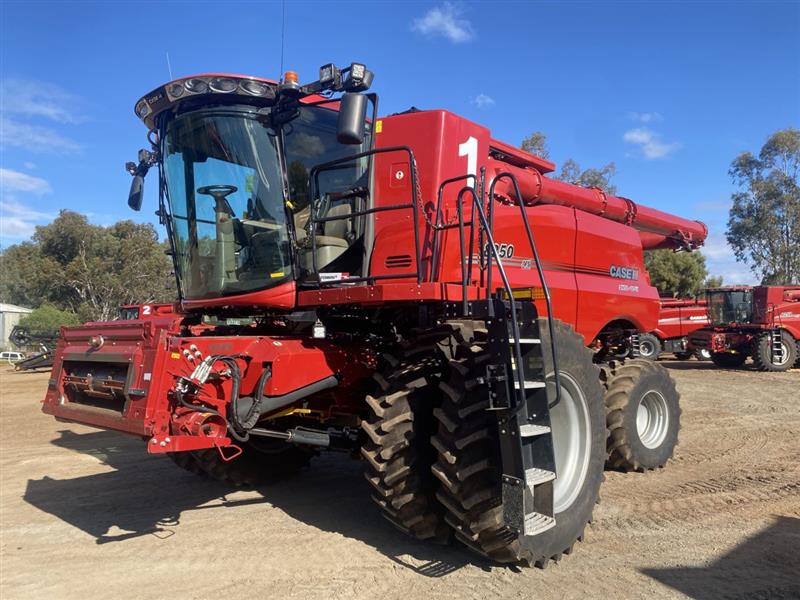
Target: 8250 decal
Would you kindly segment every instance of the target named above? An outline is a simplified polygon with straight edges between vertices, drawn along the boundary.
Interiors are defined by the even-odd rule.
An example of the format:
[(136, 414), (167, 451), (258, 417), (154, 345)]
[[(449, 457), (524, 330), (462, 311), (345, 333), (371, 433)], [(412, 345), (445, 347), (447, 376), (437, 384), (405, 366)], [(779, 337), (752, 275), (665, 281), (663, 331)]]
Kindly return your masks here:
[[(504, 243), (497, 243), (496, 241), (495, 246), (498, 255), (501, 259), (506, 258), (513, 258), (515, 250), (514, 244)], [(484, 258), (488, 256), (490, 252), (489, 243), (485, 243), (483, 251)]]

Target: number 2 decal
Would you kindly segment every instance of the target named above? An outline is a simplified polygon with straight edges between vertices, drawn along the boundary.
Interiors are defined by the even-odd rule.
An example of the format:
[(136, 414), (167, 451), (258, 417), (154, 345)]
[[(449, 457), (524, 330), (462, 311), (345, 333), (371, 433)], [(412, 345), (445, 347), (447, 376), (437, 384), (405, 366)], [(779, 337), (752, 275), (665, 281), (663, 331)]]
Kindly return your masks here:
[(475, 178), (477, 175), (477, 166), (478, 140), (474, 137), (470, 136), (467, 140), (458, 145), (459, 157), (467, 156), (467, 175), (472, 175), (473, 177), (468, 179), (467, 185), (474, 188), (475, 186)]
[(142, 308), (142, 314), (145, 315), (150, 315), (151, 313), (151, 306), (149, 305), (143, 305)]

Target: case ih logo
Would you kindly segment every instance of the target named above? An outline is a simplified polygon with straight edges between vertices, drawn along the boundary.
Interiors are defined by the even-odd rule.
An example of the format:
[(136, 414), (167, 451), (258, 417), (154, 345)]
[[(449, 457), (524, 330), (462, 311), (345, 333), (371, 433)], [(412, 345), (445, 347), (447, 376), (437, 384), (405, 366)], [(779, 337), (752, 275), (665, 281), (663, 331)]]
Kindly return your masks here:
[(612, 265), (610, 268), (610, 275), (611, 277), (629, 280), (637, 280), (639, 277), (639, 273), (638, 269), (634, 268), (619, 266)]

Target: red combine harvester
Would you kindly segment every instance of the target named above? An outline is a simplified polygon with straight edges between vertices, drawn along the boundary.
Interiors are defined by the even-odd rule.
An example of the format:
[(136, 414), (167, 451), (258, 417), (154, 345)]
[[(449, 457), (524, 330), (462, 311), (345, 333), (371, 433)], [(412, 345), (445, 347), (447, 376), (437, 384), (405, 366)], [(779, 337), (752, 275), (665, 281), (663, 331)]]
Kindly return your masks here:
[(322, 67), (319, 80), (303, 86), (290, 71), (281, 82), (231, 75), (201, 75), (172, 81), (141, 98), (134, 110), (148, 128), (151, 146), (127, 167), (134, 177), (128, 204), (139, 210), (144, 176), (152, 166), (159, 171), (160, 218), (170, 235), (181, 313), (161, 319), (98, 323), (63, 330), (43, 410), (54, 417), (142, 436), (150, 453), (167, 453), (179, 466), (239, 485), (298, 470), (320, 449), (361, 450), (377, 503), (390, 521), (416, 538), (444, 541), (453, 536), (493, 560), (543, 565), (568, 553), (582, 536), (597, 499), (604, 465), (640, 470), (664, 466), (676, 444), (680, 412), (675, 385), (663, 367), (637, 358), (596, 366), (590, 347), (624, 343), (633, 332), (656, 330), (660, 303), (643, 266), (643, 248), (694, 249), (706, 239), (706, 226), (613, 196), (548, 178), (555, 165), (492, 138), (488, 129), (443, 110), (410, 111), (378, 119), (371, 72), (357, 62), (346, 68)]
[(638, 340), (634, 340), (634, 345), (638, 347), (638, 351), (633, 355), (652, 360), (656, 360), (662, 352), (671, 352), (680, 360), (688, 360), (695, 354), (702, 359), (706, 359), (710, 357), (704, 350), (692, 351), (688, 344), (688, 335), (692, 332), (705, 326), (709, 323), (705, 300), (687, 299), (662, 299), (661, 302), (657, 329), (651, 332), (638, 335)]
[(121, 305), (119, 315), (120, 320), (134, 320), (143, 319), (145, 320), (163, 317), (175, 316), (173, 304), (169, 304), (163, 303), (159, 304), (148, 303), (148, 304)]
[(755, 367), (762, 371), (787, 371), (800, 361), (800, 286), (738, 286), (706, 290), (710, 325), (689, 335), (690, 347), (710, 352), (712, 361), (718, 366), (728, 368), (742, 367), (748, 356), (752, 357)]

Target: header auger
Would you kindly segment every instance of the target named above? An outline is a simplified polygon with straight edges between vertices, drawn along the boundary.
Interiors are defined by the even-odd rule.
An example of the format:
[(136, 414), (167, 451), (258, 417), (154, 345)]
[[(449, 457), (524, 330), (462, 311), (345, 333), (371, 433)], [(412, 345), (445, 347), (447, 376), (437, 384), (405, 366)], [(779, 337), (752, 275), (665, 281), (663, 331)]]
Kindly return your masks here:
[(662, 467), (672, 454), (679, 426), (678, 394), (665, 369), (638, 358), (595, 364), (619, 353), (632, 332), (656, 329), (660, 303), (644, 269), (642, 246), (690, 249), (703, 243), (705, 226), (615, 197), (546, 178), (555, 165), (492, 138), (488, 129), (443, 110), (415, 110), (378, 118), (371, 71), (356, 62), (346, 69), (323, 66), (318, 81), (302, 86), (291, 71), (280, 82), (233, 75), (201, 75), (170, 81), (139, 100), (135, 111), (149, 129), (151, 148), (127, 166), (134, 178), (129, 204), (139, 209), (144, 175), (155, 166), (159, 172), (159, 216), (169, 235), (178, 286), (177, 313), (157, 319), (88, 324), (63, 330), (44, 410), (57, 417), (142, 436), (150, 453), (166, 453), (184, 468), (243, 485), (297, 470), (322, 448), (361, 452), (376, 501), (388, 519), (416, 538), (444, 541), (453, 537), (494, 560), (543, 565), (571, 551), (592, 515), (606, 461), (612, 468), (642, 470)]

